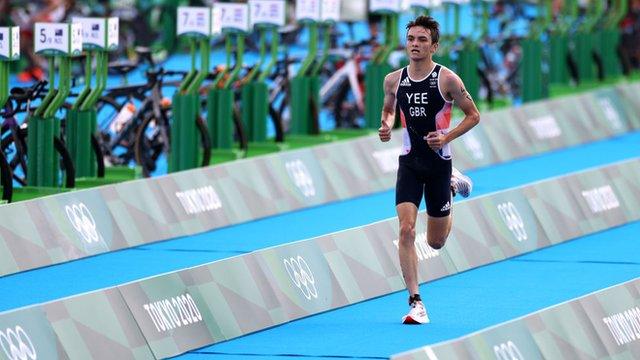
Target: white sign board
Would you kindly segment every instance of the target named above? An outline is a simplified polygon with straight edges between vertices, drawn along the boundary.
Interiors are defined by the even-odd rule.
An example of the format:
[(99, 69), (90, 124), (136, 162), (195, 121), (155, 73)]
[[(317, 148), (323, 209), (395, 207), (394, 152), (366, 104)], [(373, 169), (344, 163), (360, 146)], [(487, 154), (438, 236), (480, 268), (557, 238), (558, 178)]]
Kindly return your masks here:
[(212, 23), (211, 30), (211, 34), (212, 36), (219, 35), (222, 33), (221, 21), (222, 13), (221, 9), (218, 7), (214, 6), (211, 10), (211, 19)]
[(110, 17), (112, 18), (108, 18), (107, 23), (108, 32), (107, 33), (107, 40), (108, 50), (117, 50), (119, 43), (119, 18), (115, 17)]
[(411, 7), (427, 9), (432, 9), (437, 7), (441, 5), (442, 4), (442, 0), (409, 0), (409, 6)]
[(204, 37), (209, 37), (211, 34), (211, 12), (209, 8), (205, 7), (192, 7), (180, 6), (177, 10), (177, 36)]
[(285, 9), (286, 4), (284, 0), (249, 0), (250, 12), (251, 28), (258, 24), (264, 25), (285, 26)]
[(321, 21), (321, 9), (320, 0), (296, 0), (296, 20)]
[(118, 18), (96, 18), (79, 17), (73, 18), (73, 22), (82, 24), (82, 41), (84, 49), (94, 49), (111, 50), (117, 48), (118, 44)]
[(369, 12), (388, 12), (399, 13), (401, 10), (401, 0), (370, 0), (369, 6)]
[(19, 31), (19, 27), (0, 27), (0, 60), (15, 60), (19, 58), (20, 52)]
[(214, 9), (218, 9), (219, 13), (215, 15), (220, 17), (220, 27), (222, 31), (238, 31), (248, 33), (249, 31), (249, 8), (247, 4), (233, 3), (214, 3)]
[(341, 0), (323, 0), (321, 6), (321, 21), (338, 22), (340, 19), (340, 10)]
[(50, 55), (65, 55), (69, 56), (80, 55), (82, 48), (82, 24), (78, 23), (36, 23), (34, 35), (35, 51), (37, 54)]

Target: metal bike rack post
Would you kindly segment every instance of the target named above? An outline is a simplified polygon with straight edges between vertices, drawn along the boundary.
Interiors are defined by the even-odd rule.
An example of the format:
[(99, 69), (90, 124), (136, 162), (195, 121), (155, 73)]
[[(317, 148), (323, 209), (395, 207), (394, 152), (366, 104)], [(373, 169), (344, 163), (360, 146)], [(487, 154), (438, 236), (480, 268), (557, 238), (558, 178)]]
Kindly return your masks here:
[[(278, 27), (285, 25), (286, 3), (282, 1), (249, 0), (252, 27), (258, 30), (260, 39), (260, 54), (259, 59), (245, 79), (245, 84), (242, 90), (242, 103), (248, 105), (243, 112), (243, 121), (246, 127), (249, 141), (251, 142), (250, 149), (262, 148), (268, 151), (278, 151), (284, 146), (281, 140), (279, 144), (272, 142), (266, 143), (267, 137), (267, 125), (269, 101), (269, 92), (266, 80), (277, 62), (278, 56), (279, 40)], [(267, 37), (270, 33), (270, 58), (267, 63)], [(261, 68), (266, 64), (265, 69)]]
[[(209, 70), (211, 23), (212, 25), (212, 12), (210, 8), (204, 7), (177, 7), (177, 35), (189, 38), (190, 45), (191, 69), (181, 83), (172, 100), (173, 108), (173, 117), (171, 129), (171, 149), (169, 157), (169, 171), (173, 172), (195, 168), (199, 166), (199, 143), (197, 125), (200, 107), (199, 89)], [(195, 67), (199, 54), (200, 60), (200, 71)]]
[[(78, 23), (35, 23), (35, 53), (49, 57), (49, 81), (50, 89), (31, 119), (29, 125), (27, 147), (28, 164), (27, 169), (27, 182), (29, 186), (38, 186), (55, 187), (58, 183), (58, 168), (57, 154), (54, 150), (54, 136), (59, 133), (60, 125), (55, 116), (56, 111), (62, 106), (70, 91), (71, 83), (70, 78), (71, 56), (76, 56), (81, 53), (82, 41), (82, 25)], [(58, 62), (58, 88), (54, 90), (55, 78), (55, 67)]]
[[(473, 98), (477, 98), (480, 86), (480, 79), (477, 70), (478, 64), (480, 60), (480, 54), (477, 44), (469, 37), (464, 40), (463, 47), (458, 53), (457, 72), (464, 81), (467, 91)], [(454, 12), (454, 29), (455, 37), (458, 38), (460, 34), (460, 16), (461, 6), (458, 2), (453, 4)]]
[(383, 85), (384, 77), (391, 71), (391, 67), (388, 63), (389, 54), (397, 48), (399, 42), (398, 31), (398, 23), (400, 8), (400, 1), (388, 1), (386, 2), (371, 2), (369, 11), (382, 14), (385, 20), (385, 44), (380, 47), (367, 65), (365, 72), (365, 120), (367, 128), (376, 129), (380, 126), (380, 116), (382, 109), (384, 98), (384, 92)]
[[(306, 13), (302, 17), (298, 15), (298, 20), (304, 27), (308, 29), (309, 39), (307, 54), (302, 63), (295, 77), (291, 80), (290, 92), (290, 97), (291, 121), (289, 130), (291, 134), (302, 135), (312, 134), (312, 130), (310, 124), (310, 82), (308, 73), (317, 54), (318, 40), (318, 22), (320, 19), (320, 6), (319, 2), (313, 2), (315, 6)], [(296, 6), (301, 6), (301, 3), (305, 3), (303, 6), (307, 5), (306, 2), (298, 1)]]
[(548, 79), (543, 77), (542, 69), (543, 57), (542, 43), (540, 37), (543, 29), (547, 27), (549, 18), (546, 11), (547, 7), (543, 0), (539, 0), (539, 15), (535, 22), (532, 26), (528, 37), (522, 40), (522, 70), (520, 75), (522, 78), (522, 101), (526, 102), (538, 100), (548, 96)]
[(594, 50), (599, 54), (600, 48), (600, 32), (593, 32), (596, 25), (600, 19), (604, 10), (602, 1), (592, 1), (589, 5), (588, 12), (584, 21), (579, 28), (575, 38), (575, 45), (577, 57), (578, 71), (580, 79), (588, 82), (596, 80), (596, 65), (594, 62)]
[[(569, 77), (567, 61), (569, 54), (569, 41), (568, 32), (577, 13), (577, 8), (576, 3), (572, 0), (567, 0), (558, 17), (551, 27), (551, 33), (549, 39), (550, 50), (549, 71), (549, 82), (552, 84), (565, 84), (569, 82)], [(551, 12), (551, 0), (546, 0), (548, 5), (548, 11)]]
[[(213, 147), (220, 150), (230, 151), (231, 156), (237, 158), (244, 155), (243, 151), (233, 150), (234, 133), (233, 120), (234, 93), (231, 87), (233, 83), (237, 78), (242, 68), (244, 55), (245, 37), (249, 30), (249, 19), (248, 4), (215, 3), (213, 10), (213, 34), (223, 33), (225, 37), (226, 55), (226, 68), (220, 72), (214, 81), (214, 85), (208, 95), (208, 123)], [(233, 38), (235, 38), (236, 46), (235, 62), (233, 70), (229, 71), (231, 64)]]
[(607, 11), (602, 24), (602, 38), (600, 51), (603, 61), (604, 75), (605, 79), (610, 79), (618, 77), (622, 74), (622, 69), (618, 54), (618, 49), (620, 42), (620, 31), (618, 27), (619, 23), (625, 15), (628, 7), (628, 0), (617, 0), (613, 2), (613, 8)]
[[(77, 177), (104, 177), (104, 167), (98, 171), (97, 161), (103, 161), (97, 158), (91, 148), (91, 139), (97, 128), (97, 112), (95, 106), (99, 97), (106, 87), (108, 68), (108, 56), (107, 51), (116, 49), (118, 45), (118, 18), (74, 18), (73, 22), (82, 23), (83, 39), (83, 48), (86, 54), (85, 71), (85, 86), (72, 107), (67, 113), (66, 124), (66, 142), (75, 166)], [(92, 65), (94, 57), (96, 62), (95, 73), (95, 85), (92, 89), (93, 69)]]
[(323, 21), (319, 23), (320, 30), (322, 30), (322, 42), (323, 46), (322, 55), (319, 60), (317, 60), (314, 67), (310, 70), (308, 75), (309, 97), (308, 103), (310, 106), (309, 110), (308, 125), (309, 133), (315, 135), (320, 135), (319, 115), (322, 105), (320, 101), (320, 89), (321, 87), (319, 73), (329, 57), (330, 43), (330, 31), (337, 18), (327, 20), (323, 19)]
[(444, 14), (444, 18), (441, 24), (440, 30), (441, 34), (439, 42), (439, 49), (433, 57), (434, 61), (446, 67), (452, 67), (452, 60), (450, 56), (450, 49), (455, 39), (451, 34), (449, 30), (450, 21), (449, 17), (450, 9), (450, 2), (442, 2), (442, 6)]

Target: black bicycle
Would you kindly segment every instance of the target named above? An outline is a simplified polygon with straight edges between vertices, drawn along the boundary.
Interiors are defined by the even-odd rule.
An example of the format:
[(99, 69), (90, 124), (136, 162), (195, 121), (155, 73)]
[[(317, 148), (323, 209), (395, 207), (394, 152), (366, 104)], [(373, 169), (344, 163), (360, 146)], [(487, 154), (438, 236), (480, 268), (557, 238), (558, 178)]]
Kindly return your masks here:
[[(141, 166), (143, 175), (148, 178), (157, 168), (156, 163), (160, 156), (169, 152), (170, 146), (170, 133), (171, 105), (169, 100), (163, 97), (162, 91), (164, 87), (177, 87), (186, 73), (181, 71), (168, 71), (161, 68), (146, 70), (147, 83), (141, 84), (116, 87), (108, 90), (98, 101), (99, 142), (107, 164), (118, 165), (128, 165), (133, 161)], [(209, 165), (211, 153), (211, 145), (205, 121), (202, 117), (198, 116), (196, 123), (203, 153), (201, 166)], [(132, 112), (123, 122), (119, 115), (124, 111)], [(167, 82), (167, 78), (178, 76), (180, 80)]]

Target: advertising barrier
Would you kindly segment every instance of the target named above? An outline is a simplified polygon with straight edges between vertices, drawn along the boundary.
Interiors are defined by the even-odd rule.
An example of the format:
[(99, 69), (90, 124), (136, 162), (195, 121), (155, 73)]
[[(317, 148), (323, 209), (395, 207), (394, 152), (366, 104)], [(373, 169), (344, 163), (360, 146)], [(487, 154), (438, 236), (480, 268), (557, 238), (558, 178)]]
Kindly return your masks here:
[(640, 279), (636, 279), (540, 311), (521, 318), (506, 322), (461, 338), (428, 346), (392, 356), (392, 360), (485, 359), (549, 359), (580, 358), (587, 359), (637, 358), (640, 354)]

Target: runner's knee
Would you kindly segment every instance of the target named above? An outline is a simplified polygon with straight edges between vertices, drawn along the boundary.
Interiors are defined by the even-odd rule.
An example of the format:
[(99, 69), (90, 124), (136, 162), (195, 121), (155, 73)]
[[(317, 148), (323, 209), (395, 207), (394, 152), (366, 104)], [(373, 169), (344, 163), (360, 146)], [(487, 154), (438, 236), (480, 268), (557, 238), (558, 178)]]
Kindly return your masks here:
[(400, 243), (404, 245), (412, 244), (415, 240), (415, 222), (409, 221), (404, 221), (400, 223)]
[(447, 238), (447, 236), (429, 236), (428, 238), (428, 242), (429, 246), (436, 250), (440, 249), (445, 245)]

